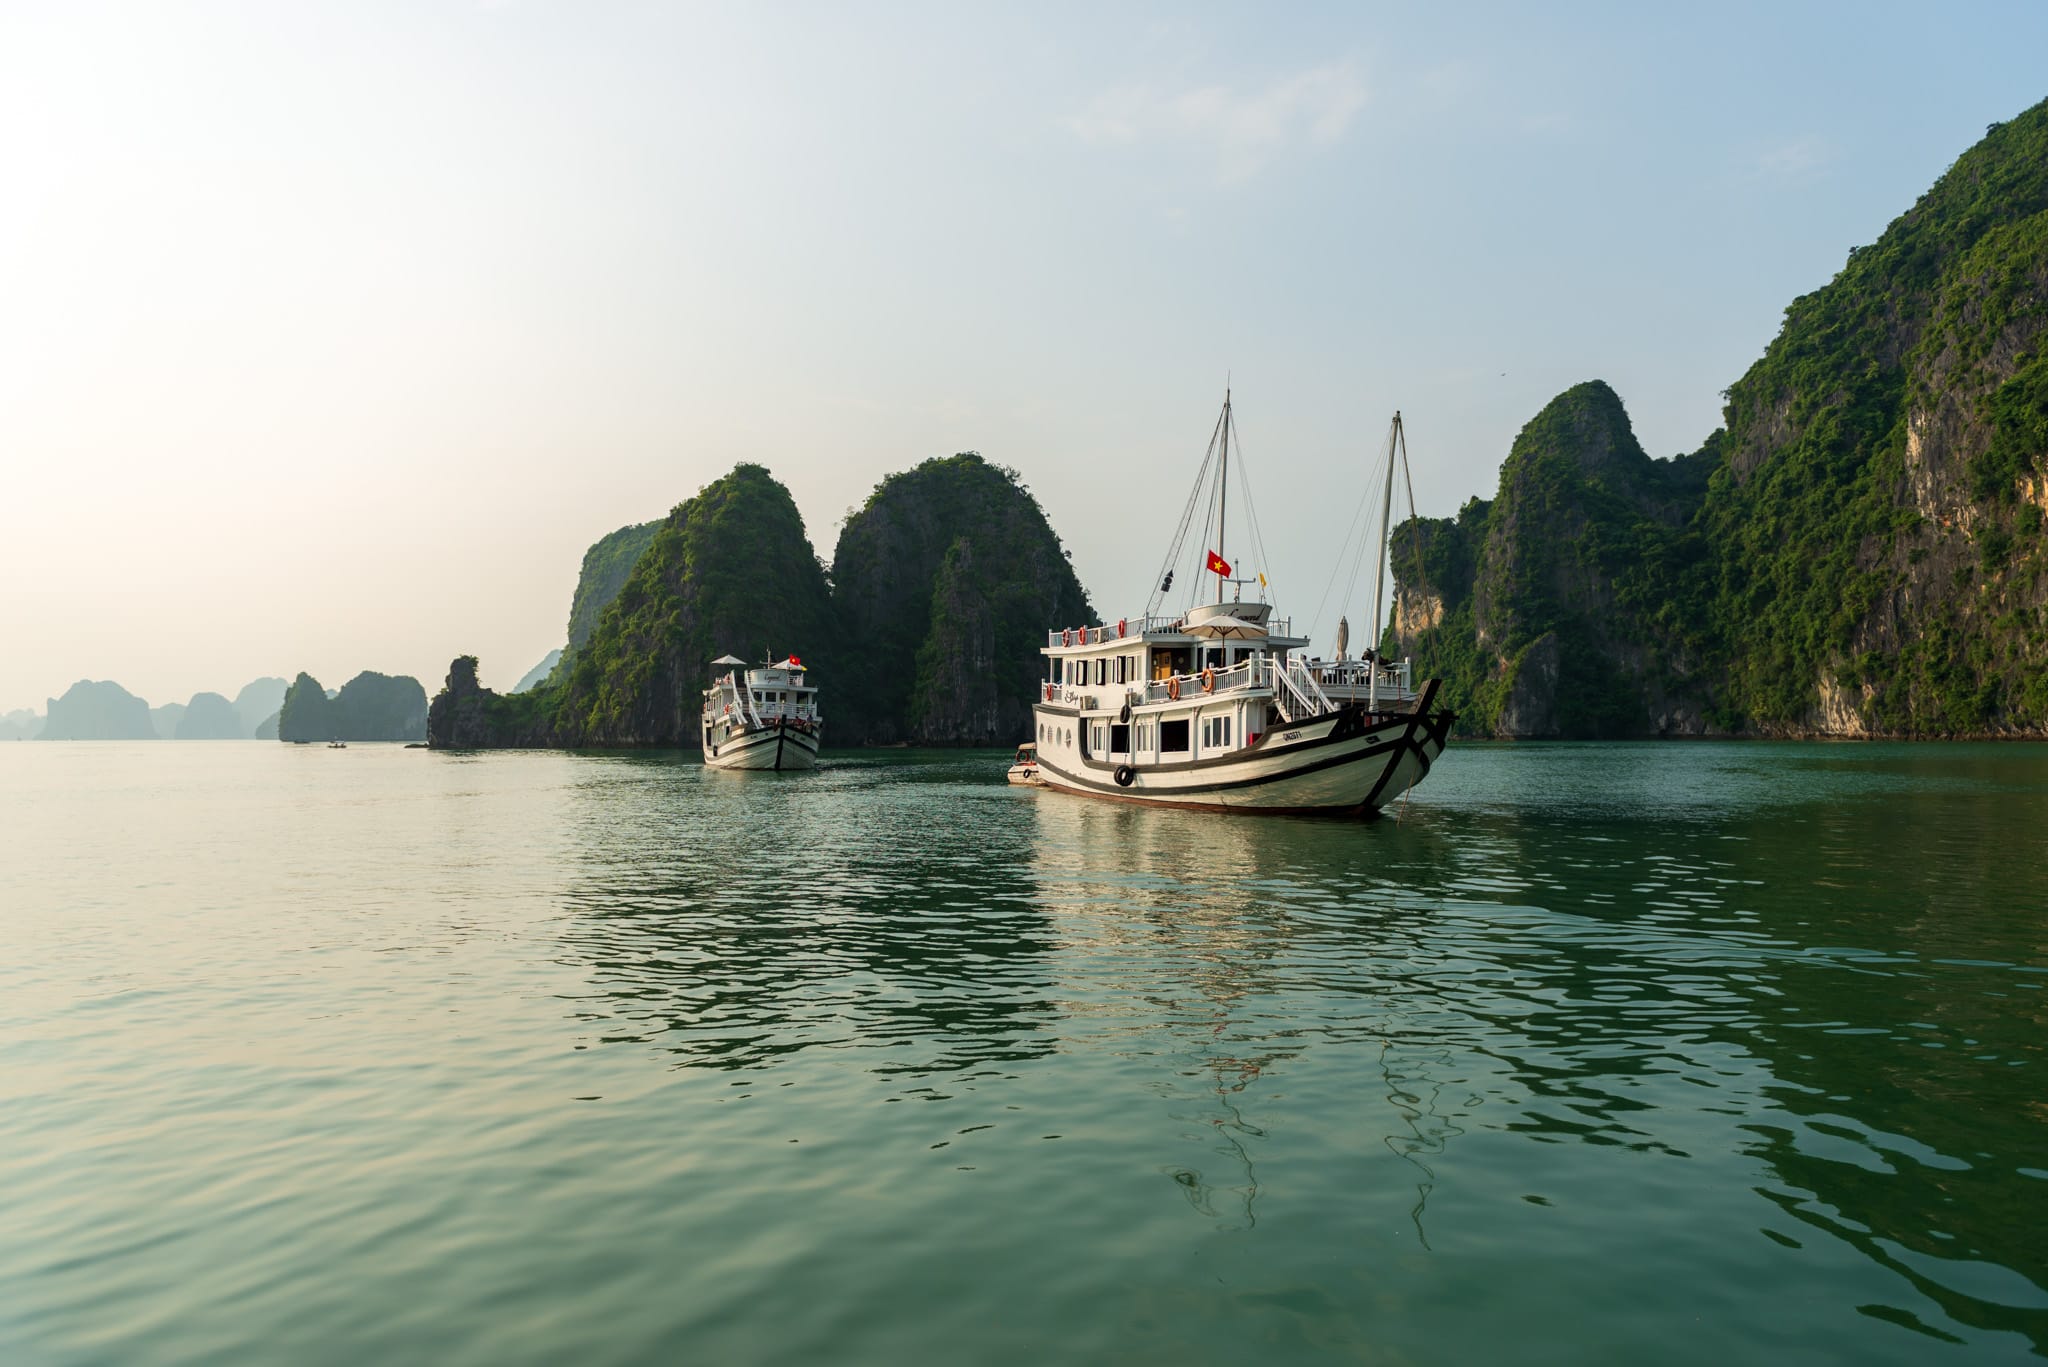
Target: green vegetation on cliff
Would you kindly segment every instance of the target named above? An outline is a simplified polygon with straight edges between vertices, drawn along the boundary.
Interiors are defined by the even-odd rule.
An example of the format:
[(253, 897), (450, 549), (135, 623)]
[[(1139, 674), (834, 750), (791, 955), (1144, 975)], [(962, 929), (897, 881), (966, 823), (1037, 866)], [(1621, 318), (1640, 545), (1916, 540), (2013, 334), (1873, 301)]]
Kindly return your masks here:
[(764, 467), (744, 463), (678, 507), (664, 520), (559, 684), (527, 696), (549, 700), (560, 742), (572, 745), (694, 745), (710, 660), (727, 653), (755, 662), (796, 652), (829, 678), (832, 632), (829, 589), (792, 498)]
[[(1792, 303), (1779, 338), (1728, 393), (1729, 462), (1716, 476), (1699, 524), (1718, 552), (1710, 620), (1728, 676), (1725, 721), (1796, 726), (1812, 712), (1823, 676), (1870, 689), (1867, 718), (1876, 729), (1945, 732), (2048, 721), (2048, 696), (2028, 697), (2027, 676), (2040, 656), (1995, 623), (2019, 579), (2038, 576), (2038, 542), (2012, 544), (2020, 481), (2039, 476), (2048, 447), (2038, 416), (2039, 343), (2048, 320), (2048, 102), (1992, 130), (1872, 246), (1856, 250), (1831, 284)], [(2003, 563), (2017, 549), (2032, 565)]]
[(418, 741), (426, 738), (427, 699), (423, 687), (411, 676), (389, 676), (366, 670), (347, 682), (332, 699), (309, 673), (300, 672), (285, 694), (278, 718), (278, 738), (284, 742), (355, 741)]
[(1025, 735), (1043, 663), (1037, 653), (1047, 626), (1094, 620), (1091, 607), (1045, 514), (1014, 472), (991, 464), (974, 452), (933, 459), (884, 480), (842, 529), (833, 564), (834, 604), (850, 651), (862, 667), (832, 682), (829, 734), (837, 744), (894, 743), (1006, 743)]
[(527, 745), (693, 746), (711, 659), (729, 653), (754, 662), (796, 653), (817, 670), (829, 744), (1006, 742), (1026, 734), (1040, 667), (1037, 651), (1047, 624), (1088, 620), (1092, 614), (1058, 540), (1016, 475), (970, 453), (931, 461), (884, 481), (842, 531), (830, 586), (789, 493), (760, 466), (743, 464), (673, 511), (656, 532), (584, 643), (546, 685), (508, 697), (480, 687), (473, 657), (458, 657), (429, 720), (430, 743), (438, 747)]
[(547, 689), (500, 695), (479, 685), (477, 657), (466, 655), (454, 659), (442, 689), (429, 704), (426, 736), (431, 747), (447, 749), (492, 748), (544, 748), (557, 744), (553, 711), (557, 701)]
[(1399, 596), (1389, 652), (1414, 654), (1420, 674), (1444, 679), (1445, 698), (1469, 732), (1599, 737), (1637, 734), (1678, 679), (1669, 663), (1653, 672), (1626, 666), (1638, 643), (1654, 642), (1661, 661), (1683, 661), (1693, 653), (1682, 624), (1668, 609), (1672, 594), (1698, 562), (1698, 536), (1683, 526), (1698, 500), (1714, 448), (1680, 460), (1654, 461), (1639, 446), (1620, 400), (1606, 384), (1596, 381), (1574, 387), (1550, 403), (1517, 437), (1502, 471), (1499, 495), (1490, 503), (1472, 499), (1455, 520), (1431, 520), (1399, 528), (1391, 546)]
[(1726, 426), (1695, 455), (1669, 464), (1641, 457), (1618, 406), (1603, 386), (1579, 386), (1550, 405), (1515, 442), (1494, 503), (1404, 528), (1394, 556), (1402, 623), (1390, 644), (1442, 675), (1469, 728), (1489, 733), (1595, 735), (1666, 732), (2039, 733), (2048, 727), (2048, 565), (2041, 533), (2048, 475), (2048, 102), (1992, 130), (1872, 246), (1856, 250), (1832, 283), (1792, 303), (1779, 337), (1727, 394)]
[(635, 567), (664, 524), (661, 519), (622, 527), (598, 540), (585, 552), (567, 626), (566, 638), (571, 652), (582, 647), (594, 632), (604, 609), (615, 599)]

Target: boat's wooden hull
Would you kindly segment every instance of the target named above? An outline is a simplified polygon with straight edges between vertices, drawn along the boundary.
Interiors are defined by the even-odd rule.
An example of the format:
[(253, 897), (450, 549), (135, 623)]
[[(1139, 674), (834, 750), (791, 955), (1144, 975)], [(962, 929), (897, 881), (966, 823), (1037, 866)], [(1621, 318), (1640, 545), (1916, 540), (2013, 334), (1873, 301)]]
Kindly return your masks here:
[[(1040, 745), (1038, 766), (1041, 784), (1060, 791), (1127, 802), (1207, 811), (1277, 814), (1372, 815), (1423, 779), (1445, 745), (1454, 714), (1426, 711), (1430, 689), (1415, 713), (1388, 715), (1350, 706), (1263, 737), (1258, 744), (1226, 757), (1191, 764), (1133, 765), (1098, 760), (1074, 750)], [(1073, 714), (1041, 706), (1055, 730), (1076, 725)]]
[(807, 770), (815, 767), (820, 743), (818, 732), (782, 723), (774, 723), (765, 727), (722, 735), (714, 731), (715, 739), (704, 745), (704, 760), (708, 767), (731, 770), (767, 770), (778, 771)]

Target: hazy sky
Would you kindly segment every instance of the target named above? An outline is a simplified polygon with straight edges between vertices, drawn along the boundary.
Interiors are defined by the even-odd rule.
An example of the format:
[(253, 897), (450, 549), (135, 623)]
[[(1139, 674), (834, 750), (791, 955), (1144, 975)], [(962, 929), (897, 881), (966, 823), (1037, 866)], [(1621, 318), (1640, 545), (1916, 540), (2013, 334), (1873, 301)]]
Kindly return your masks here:
[(1099, 607), (1138, 612), (1232, 375), (1281, 610), (1312, 613), (1392, 409), (1405, 411), (1423, 512), (1490, 494), (1514, 432), (1562, 387), (1596, 376), (1615, 385), (1653, 455), (1693, 449), (1719, 421), (1719, 393), (1761, 353), (1790, 299), (1823, 283), (1995, 121), (2048, 96), (2048, 5), (1478, 6), (803, 5), (405, 4), (112, 5), (0, 0), (0, 709), (36, 706), (80, 677), (113, 678), (157, 704), (306, 668), (333, 687), (363, 668), (417, 674), (432, 692), (459, 651), (505, 687), (560, 641), (581, 551), (606, 530), (657, 516), (741, 459), (763, 462), (790, 488), (828, 562), (841, 518), (886, 473), (965, 448), (1018, 468), (1045, 506)]

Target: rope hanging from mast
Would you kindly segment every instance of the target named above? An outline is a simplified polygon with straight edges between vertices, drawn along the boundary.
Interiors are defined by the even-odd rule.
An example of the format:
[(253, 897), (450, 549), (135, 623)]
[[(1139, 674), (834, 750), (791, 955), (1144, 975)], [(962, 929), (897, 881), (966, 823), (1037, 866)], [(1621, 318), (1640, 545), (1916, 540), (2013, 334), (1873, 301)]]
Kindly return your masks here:
[(1170, 590), (1174, 570), (1191, 526), (1192, 516), (1206, 484), (1210, 467), (1215, 458), (1218, 444), (1223, 432), (1223, 418), (1220, 414), (1182, 516), (1161, 567), (1157, 586), (1147, 601), (1147, 617), (1154, 615), (1163, 604), (1165, 596)]

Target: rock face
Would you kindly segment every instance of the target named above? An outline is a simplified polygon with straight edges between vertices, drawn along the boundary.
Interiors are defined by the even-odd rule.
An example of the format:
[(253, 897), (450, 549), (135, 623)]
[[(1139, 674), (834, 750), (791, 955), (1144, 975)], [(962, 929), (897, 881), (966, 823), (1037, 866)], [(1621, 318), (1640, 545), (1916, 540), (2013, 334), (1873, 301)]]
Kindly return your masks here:
[(111, 681), (80, 681), (72, 685), (62, 697), (48, 700), (45, 724), (39, 738), (46, 740), (128, 740), (157, 739), (157, 734), (147, 703)]
[(170, 703), (151, 708), (150, 713), (153, 725), (157, 738), (168, 740), (176, 738), (177, 728), (183, 717), (186, 710), (185, 704)]
[(532, 695), (504, 696), (482, 687), (478, 681), (476, 656), (462, 656), (453, 661), (443, 688), (429, 706), (426, 738), (431, 749), (459, 749), (550, 746), (556, 743), (553, 718), (546, 708), (534, 706)]
[(331, 698), (313, 676), (302, 672), (288, 689), (278, 719), (278, 739), (289, 742), (344, 741), (420, 741), (425, 739), (428, 705), (423, 687), (411, 676), (389, 676), (366, 670), (349, 681)]
[[(1726, 426), (1693, 455), (1665, 463), (1642, 458), (1606, 386), (1581, 386), (1556, 400), (1516, 441), (1493, 504), (1473, 503), (1456, 520), (1425, 520), (1396, 536), (1397, 622), (1388, 648), (1415, 655), (1418, 670), (1441, 674), (1464, 729), (1496, 735), (1746, 734), (1868, 736), (2048, 735), (2048, 143), (2048, 101), (1991, 130), (1922, 199), (1821, 289), (1792, 303), (1778, 339), (1727, 393)], [(1522, 654), (1549, 631), (1557, 635), (1556, 684), (1545, 685), (1548, 653)]]
[(1561, 394), (1522, 430), (1504, 464), (1498, 496), (1490, 503), (1474, 500), (1453, 520), (1428, 520), (1398, 528), (1391, 548), (1397, 588), (1390, 652), (1415, 656), (1417, 672), (1444, 678), (1446, 700), (1470, 732), (1514, 737), (1609, 737), (1654, 732), (1649, 719), (1689, 702), (1688, 646), (1652, 609), (1696, 542), (1684, 529), (1704, 492), (1714, 448), (1674, 461), (1654, 461), (1641, 450), (1620, 400), (1606, 384), (1594, 380)]
[[(823, 570), (804, 535), (802, 520), (788, 492), (762, 467), (745, 463), (676, 508), (662, 524), (585, 644), (566, 664), (566, 678), (549, 692), (558, 742), (574, 746), (696, 746), (701, 702), (713, 659), (728, 653), (752, 661), (795, 653), (817, 667), (822, 680), (832, 680), (833, 636), (831, 601)], [(829, 737), (836, 711), (829, 692), (825, 707)]]
[(674, 510), (658, 529), (592, 632), (547, 682), (528, 692), (500, 695), (479, 687), (473, 657), (457, 658), (429, 725), (435, 747), (521, 745), (696, 747), (701, 698), (712, 659), (728, 653), (753, 661), (795, 653), (817, 670), (830, 745), (1003, 743), (1027, 734), (1039, 673), (1038, 647), (1049, 624), (1090, 619), (1092, 612), (1043, 513), (1014, 476), (970, 454), (935, 460), (883, 482), (841, 533), (831, 589), (788, 492), (759, 466), (742, 465)]
[(0, 717), (0, 741), (13, 741), (38, 738), (43, 727), (44, 717), (28, 709), (15, 709)]
[(203, 692), (193, 696), (176, 725), (175, 738), (179, 740), (231, 740), (248, 738), (252, 729), (243, 727), (241, 716), (233, 704), (220, 693)]
[(983, 744), (1011, 742), (1027, 734), (1042, 663), (1037, 653), (1049, 625), (1093, 620), (1093, 612), (1054, 531), (1015, 475), (970, 453), (932, 460), (883, 481), (842, 530), (833, 563), (833, 601), (849, 652), (860, 669), (830, 680), (828, 735), (833, 744)]
[(309, 674), (302, 671), (288, 688), (278, 716), (278, 738), (283, 741), (300, 742), (339, 740), (337, 719), (333, 715), (331, 700), (322, 686)]
[(523, 681), (511, 691), (518, 694), (544, 681), (558, 683), (566, 677), (566, 664), (590, 640), (605, 609), (616, 599), (634, 568), (664, 524), (660, 518), (646, 523), (623, 526), (589, 546), (581, 562), (566, 629), (567, 646), (553, 653), (547, 672), (532, 684)]

